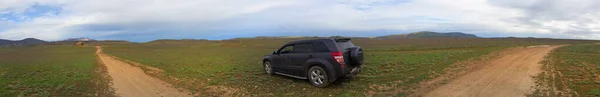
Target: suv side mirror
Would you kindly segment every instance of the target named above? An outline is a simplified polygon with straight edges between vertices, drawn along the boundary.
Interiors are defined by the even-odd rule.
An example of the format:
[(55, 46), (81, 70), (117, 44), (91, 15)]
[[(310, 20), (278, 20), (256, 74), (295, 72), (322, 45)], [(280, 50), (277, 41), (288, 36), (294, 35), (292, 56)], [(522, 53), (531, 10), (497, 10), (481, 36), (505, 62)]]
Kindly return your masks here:
[(273, 51), (272, 55), (273, 54), (275, 55), (278, 54), (277, 51)]

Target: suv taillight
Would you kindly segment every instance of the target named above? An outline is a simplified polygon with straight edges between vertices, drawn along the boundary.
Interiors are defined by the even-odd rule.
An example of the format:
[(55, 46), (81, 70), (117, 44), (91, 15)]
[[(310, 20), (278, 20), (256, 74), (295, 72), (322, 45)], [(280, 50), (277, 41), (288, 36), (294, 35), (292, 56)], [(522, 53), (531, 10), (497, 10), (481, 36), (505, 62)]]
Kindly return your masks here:
[(342, 52), (331, 52), (331, 53), (333, 57), (336, 61), (337, 62), (340, 64), (342, 68), (345, 68), (345, 66), (343, 54)]

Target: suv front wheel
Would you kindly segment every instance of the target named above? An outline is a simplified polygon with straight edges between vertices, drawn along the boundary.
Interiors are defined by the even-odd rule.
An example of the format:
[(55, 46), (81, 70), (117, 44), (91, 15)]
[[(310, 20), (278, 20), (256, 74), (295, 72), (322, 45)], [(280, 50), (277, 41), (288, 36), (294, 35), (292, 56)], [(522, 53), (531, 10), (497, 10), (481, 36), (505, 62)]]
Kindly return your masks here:
[(328, 78), (327, 71), (326, 73), (325, 69), (320, 66), (314, 66), (310, 68), (308, 74), (309, 75), (308, 77), (311, 84), (316, 87), (323, 88), (321, 87), (326, 87), (330, 82)]
[(263, 67), (264, 65), (264, 69), (266, 73), (266, 74), (271, 75), (273, 75), (273, 68), (270, 62), (268, 61), (266, 61), (262, 64), (264, 64)]

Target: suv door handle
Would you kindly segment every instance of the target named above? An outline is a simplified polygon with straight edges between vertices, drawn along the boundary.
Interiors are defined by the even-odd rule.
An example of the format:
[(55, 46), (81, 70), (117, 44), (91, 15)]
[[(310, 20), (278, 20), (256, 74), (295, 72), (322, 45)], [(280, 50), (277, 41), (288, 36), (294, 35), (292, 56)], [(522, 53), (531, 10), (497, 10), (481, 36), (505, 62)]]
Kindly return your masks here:
[(309, 55), (309, 58), (313, 58), (313, 55)]

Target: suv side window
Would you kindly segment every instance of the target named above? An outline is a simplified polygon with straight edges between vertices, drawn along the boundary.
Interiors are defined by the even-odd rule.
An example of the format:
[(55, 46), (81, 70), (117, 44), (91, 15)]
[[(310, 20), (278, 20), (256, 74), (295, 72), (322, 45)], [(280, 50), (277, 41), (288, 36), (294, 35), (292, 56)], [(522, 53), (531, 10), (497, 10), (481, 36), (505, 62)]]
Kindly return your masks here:
[(292, 52), (294, 48), (294, 46), (292, 45), (288, 45), (282, 48), (282, 49), (278, 51), (280, 54), (285, 54), (292, 53)]
[(312, 44), (296, 44), (294, 47), (293, 53), (311, 53), (313, 52), (313, 48)]
[(315, 42), (314, 44), (313, 42), (314, 52), (331, 52), (329, 50), (324, 43), (320, 42)]

